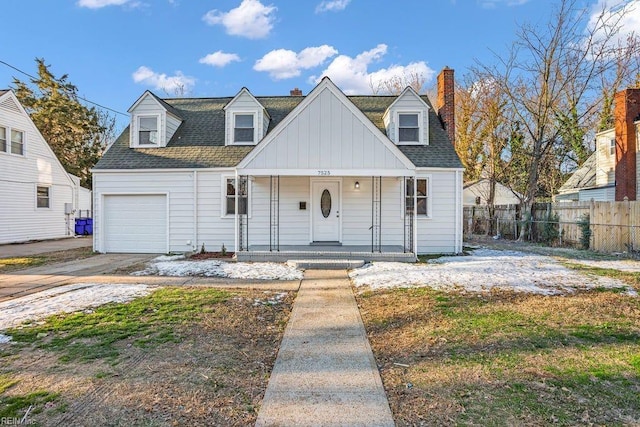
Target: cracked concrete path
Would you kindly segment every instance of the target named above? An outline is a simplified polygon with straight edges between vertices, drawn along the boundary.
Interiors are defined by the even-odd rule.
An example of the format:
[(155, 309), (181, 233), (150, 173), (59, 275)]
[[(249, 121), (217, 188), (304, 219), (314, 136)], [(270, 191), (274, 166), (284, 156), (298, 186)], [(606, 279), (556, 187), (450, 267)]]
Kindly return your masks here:
[(301, 284), (269, 382), (255, 426), (393, 426), (394, 422), (382, 383), (347, 275), (345, 270), (307, 270)]

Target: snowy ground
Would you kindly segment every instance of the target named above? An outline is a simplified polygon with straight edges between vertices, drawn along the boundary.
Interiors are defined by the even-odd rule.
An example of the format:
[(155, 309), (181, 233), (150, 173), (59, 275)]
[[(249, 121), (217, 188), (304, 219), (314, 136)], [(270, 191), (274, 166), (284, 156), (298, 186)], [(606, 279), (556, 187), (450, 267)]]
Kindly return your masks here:
[(215, 259), (203, 260), (187, 260), (182, 256), (167, 257), (161, 256), (153, 260), (145, 270), (133, 273), (133, 275), (141, 276), (152, 275), (179, 277), (186, 276), (194, 276), (215, 277), (239, 279), (291, 280), (302, 280), (303, 272), (286, 264), (265, 262), (261, 263), (227, 262)]
[(615, 279), (583, 274), (564, 267), (551, 257), (512, 251), (502, 251), (487, 249), (479, 249), (472, 251), (472, 256), (450, 256), (431, 260), (428, 264), (416, 265), (388, 262), (376, 262), (350, 272), (350, 276), (356, 286), (368, 286), (373, 289), (419, 286), (443, 290), (460, 289), (475, 292), (481, 292), (497, 289), (548, 295), (565, 294), (579, 289), (604, 288), (619, 288), (626, 289), (627, 293), (635, 295), (634, 291), (620, 281)]
[[(36, 321), (56, 313), (64, 313), (85, 310), (111, 302), (126, 302), (138, 297), (146, 295), (153, 289), (149, 286), (144, 284), (99, 284), (83, 283), (57, 287), (33, 294), (0, 303), (0, 332), (12, 327), (16, 327), (28, 321)], [(10, 341), (8, 336), (0, 334), (0, 343)]]

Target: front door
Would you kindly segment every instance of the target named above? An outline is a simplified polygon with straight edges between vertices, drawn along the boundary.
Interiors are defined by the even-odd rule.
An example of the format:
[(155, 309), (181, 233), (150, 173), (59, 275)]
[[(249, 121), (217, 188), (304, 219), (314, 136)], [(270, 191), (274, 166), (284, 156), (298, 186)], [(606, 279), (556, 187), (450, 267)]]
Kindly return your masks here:
[(326, 181), (312, 181), (312, 240), (315, 242), (339, 242), (340, 238), (340, 181)]

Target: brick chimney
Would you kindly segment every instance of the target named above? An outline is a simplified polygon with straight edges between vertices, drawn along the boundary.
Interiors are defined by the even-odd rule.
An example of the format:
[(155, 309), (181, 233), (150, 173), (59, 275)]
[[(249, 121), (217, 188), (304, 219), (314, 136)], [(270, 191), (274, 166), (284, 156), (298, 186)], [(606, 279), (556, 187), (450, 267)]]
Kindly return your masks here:
[(615, 130), (616, 151), (615, 182), (616, 180), (615, 197), (615, 201), (623, 201), (626, 196), (630, 200), (636, 200), (637, 192), (637, 171), (638, 167), (636, 161), (636, 149), (637, 145), (636, 136), (636, 131), (634, 121), (638, 121), (640, 113), (640, 89), (626, 89), (615, 94), (614, 122)]
[(292, 90), (290, 90), (290, 96), (302, 96), (303, 94), (301, 90), (298, 88), (296, 87)]
[(438, 115), (451, 142), (455, 146), (455, 106), (454, 83), (454, 70), (446, 66), (445, 66), (438, 76), (437, 79), (437, 103), (436, 107), (438, 111)]

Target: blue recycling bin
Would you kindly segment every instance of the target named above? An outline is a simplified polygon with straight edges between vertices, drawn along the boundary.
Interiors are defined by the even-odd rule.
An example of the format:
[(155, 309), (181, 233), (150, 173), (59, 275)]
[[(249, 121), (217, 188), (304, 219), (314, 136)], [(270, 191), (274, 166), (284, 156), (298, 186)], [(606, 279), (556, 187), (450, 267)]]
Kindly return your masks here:
[(91, 218), (86, 218), (86, 222), (84, 232), (85, 235), (92, 235), (93, 233), (93, 219)]
[(83, 235), (85, 234), (86, 220), (87, 219), (81, 218), (76, 218), (75, 223), (75, 233), (78, 235)]

